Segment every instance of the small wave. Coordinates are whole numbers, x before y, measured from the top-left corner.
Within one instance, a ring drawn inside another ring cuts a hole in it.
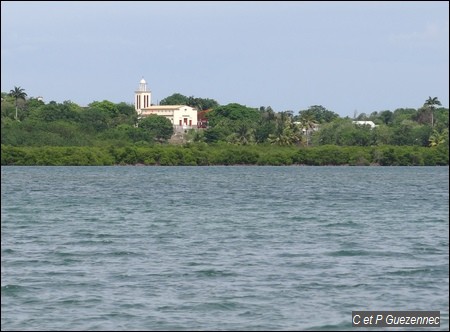
[[[335,251],[328,254],[330,256],[336,257],[349,256],[367,256],[372,255],[372,253],[364,250],[337,250],[339,251]]]
[[[409,275],[429,275],[434,274],[441,271],[431,268],[403,268],[405,269],[400,269],[395,271],[387,272],[388,275],[411,276]],[[448,276],[448,272],[447,270],[447,274]]]
[[[417,257],[413,254],[408,252],[388,251],[383,251],[373,251],[372,254],[373,256],[386,257],[393,257],[397,259],[401,259],[399,258],[406,259],[414,259]]]
[[[417,254],[441,254],[445,252],[445,251],[439,248],[434,247],[427,245],[419,245],[421,244],[414,246],[412,249],[413,252]]]
[[[27,287],[22,286],[13,284],[9,284],[1,287],[1,292],[2,296],[14,296],[27,291]]]
[[[326,228],[333,227],[345,227],[356,228],[361,226],[360,224],[350,220],[349,221],[337,222],[333,222],[323,225],[323,227],[328,227]]]
[[[237,276],[237,274],[233,272],[229,272],[212,269],[207,269],[203,270],[200,270],[196,271],[196,274],[200,276],[211,277],[220,277]]]
[[[127,251],[114,251],[116,252],[112,252],[108,255],[117,256],[138,256],[141,254],[135,253],[137,252]]]
[[[92,238],[96,236],[96,235],[93,231],[83,230],[79,230],[81,231],[76,231],[72,233],[73,238],[81,238],[85,239],[88,238]]]
[[[287,253],[281,253],[276,256],[278,257],[285,258],[289,258],[306,257],[310,257],[311,255],[312,254],[298,253],[291,253],[285,252]]]
[[[204,265],[204,263],[198,262],[188,262],[187,265],[190,266],[199,266]]]
[[[78,256],[78,253],[72,252],[57,251],[53,253],[58,257],[69,257]]]
[[[75,305],[84,304],[85,302],[84,300],[80,299],[63,299],[59,301],[56,303],[59,305],[65,306],[68,305]]]
[[[116,237],[112,234],[109,234],[102,233],[95,235],[95,238],[99,238],[104,239],[102,238],[107,238]]]
[[[235,310],[239,305],[238,303],[234,302],[226,301],[226,300],[222,302],[209,302],[197,304],[185,306],[183,306],[183,309],[187,309],[192,310],[203,312],[207,312],[211,310],[218,310],[222,311],[224,310],[228,311]]]

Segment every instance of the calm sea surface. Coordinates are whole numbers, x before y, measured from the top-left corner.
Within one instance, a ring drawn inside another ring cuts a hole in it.
[[[449,167],[1,167],[1,330],[262,330],[351,329],[351,310],[441,310],[441,330],[449,329]]]

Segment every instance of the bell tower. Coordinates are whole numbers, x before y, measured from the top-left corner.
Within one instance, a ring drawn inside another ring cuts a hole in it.
[[[152,91],[148,90],[146,81],[145,81],[143,77],[140,81],[139,86],[137,91],[135,91],[135,109],[139,116],[142,112],[142,109],[148,108],[151,104],[151,92]]]

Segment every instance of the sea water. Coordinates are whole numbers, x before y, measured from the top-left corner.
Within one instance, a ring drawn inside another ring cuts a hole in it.
[[[350,329],[352,310],[439,310],[441,314],[441,330],[448,330],[449,293],[449,169],[445,167],[273,167],[244,166],[222,167],[9,167],[1,167],[1,330],[261,330]]]

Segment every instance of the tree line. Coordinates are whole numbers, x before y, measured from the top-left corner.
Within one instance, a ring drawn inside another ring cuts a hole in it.
[[[74,147],[49,146],[41,147],[17,147],[1,144],[1,165],[7,165],[88,166],[135,165],[178,166],[244,165],[273,166],[305,165],[312,166],[337,165],[364,166],[374,165],[389,166],[441,166],[448,165],[448,151],[442,148],[432,149],[426,147],[412,146],[387,146],[365,147],[326,145],[314,147],[300,148],[291,146],[255,145],[246,146],[221,143],[210,145],[203,143],[189,143],[181,145],[160,144],[152,146],[114,146]]]
[[[185,104],[196,108],[203,113],[208,125],[206,129],[189,131],[185,136],[191,147],[196,144],[200,145],[204,144],[222,150],[226,147],[246,146],[248,151],[252,151],[251,147],[260,146],[264,149],[289,148],[322,151],[320,147],[336,146],[341,147],[359,147],[383,149],[387,146],[397,151],[395,147],[411,147],[428,149],[440,156],[444,153],[448,162],[448,133],[449,109],[441,107],[438,97],[429,97],[419,109],[401,108],[394,110],[375,111],[369,114],[360,114],[354,118],[342,117],[320,105],[314,105],[295,114],[291,111],[276,112],[270,106],[254,108],[236,103],[221,105],[212,99],[189,97],[176,93],[160,101],[163,104]],[[95,147],[108,152],[109,147],[126,148],[155,148],[161,145],[167,145],[170,138],[174,133],[172,125],[166,117],[154,116],[139,119],[132,104],[106,101],[94,101],[86,107],[82,107],[70,101],[45,103],[37,98],[27,98],[26,90],[16,86],[8,93],[2,92],[1,115],[1,132],[2,154],[6,148],[33,147]],[[442,164],[442,157],[436,157],[438,161],[428,161],[429,157],[420,157],[416,164]],[[376,158],[364,156],[368,164],[384,164]],[[377,127],[355,124],[354,121],[373,121]],[[258,150],[258,161],[252,162],[264,164],[264,153]],[[208,162],[215,164],[217,160],[213,158]],[[401,158],[393,158],[393,165]],[[303,163],[294,158],[292,163]],[[343,164],[352,164],[352,160],[348,160]],[[114,159],[119,165],[123,161]],[[144,159],[138,162],[145,164]],[[288,160],[281,164],[289,164]]]

